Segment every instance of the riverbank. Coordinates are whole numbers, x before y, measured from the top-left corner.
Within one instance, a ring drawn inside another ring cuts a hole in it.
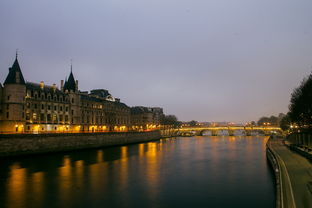
[[[70,151],[82,149],[94,148],[111,146],[122,145],[144,142],[155,140],[159,140],[161,136],[159,131],[152,131],[150,132],[116,132],[94,133],[88,133],[54,134],[22,134],[0,135],[0,156],[12,156],[33,154],[53,152]]]
[[[267,157],[271,164],[275,173],[276,178],[277,196],[277,200],[276,207],[295,207],[297,208],[312,207],[312,202],[311,193],[309,189],[309,182],[312,181],[312,172],[311,174],[312,167],[311,163],[304,157],[290,150],[284,143],[283,139],[275,137],[276,138],[271,137],[267,144]]]

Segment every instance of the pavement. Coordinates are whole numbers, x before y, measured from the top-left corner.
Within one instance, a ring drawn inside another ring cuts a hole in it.
[[[282,198],[284,207],[305,208],[312,208],[312,190],[311,186],[312,182],[312,165],[310,161],[304,157],[292,151],[286,146],[284,144],[282,139],[278,138],[273,138],[275,139],[270,139],[268,144],[274,152],[280,164],[281,168],[282,192]]]

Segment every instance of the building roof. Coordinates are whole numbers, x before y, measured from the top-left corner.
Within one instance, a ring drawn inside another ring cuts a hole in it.
[[[92,92],[89,94],[94,95],[101,97],[102,98],[107,98],[107,97],[112,95],[107,91],[109,90],[101,89],[95,89],[90,91]]]
[[[68,80],[65,79],[64,90],[68,90],[69,91],[71,90],[75,92],[76,90],[76,82],[74,78],[74,76],[72,72],[72,67],[71,65],[71,70]]]
[[[126,104],[119,102],[115,102],[107,100],[104,98],[103,98],[89,94],[82,94],[81,92],[80,96],[81,100],[90,101],[102,103],[108,103],[118,106],[122,107],[129,108]]]
[[[56,94],[60,94],[64,95],[66,94],[57,88],[53,86],[45,85],[44,86],[42,89],[39,83],[37,83],[27,82],[26,85],[26,89],[29,90],[36,90],[41,91],[47,93]]]
[[[131,107],[131,114],[137,114],[148,113],[152,113],[151,109],[147,107],[141,106],[134,106],[136,107]]]
[[[19,65],[17,57],[16,58],[12,66],[12,67],[9,68],[9,73],[5,80],[4,85],[9,84],[20,84],[24,85],[25,83],[25,81]]]

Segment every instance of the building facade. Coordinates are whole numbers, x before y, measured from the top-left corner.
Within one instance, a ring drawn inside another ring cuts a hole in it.
[[[24,79],[17,57],[16,58],[3,84],[0,83],[0,133],[21,133],[80,132],[130,131],[140,131],[157,129],[160,124],[160,118],[163,113],[162,108],[135,107],[131,108],[120,101],[120,99],[114,98],[106,89],[96,89],[89,92],[80,91],[78,87],[78,80],[75,81],[72,69],[67,80],[61,80],[60,88],[55,84],[51,85],[47,85],[43,82],[37,83],[28,82]]]

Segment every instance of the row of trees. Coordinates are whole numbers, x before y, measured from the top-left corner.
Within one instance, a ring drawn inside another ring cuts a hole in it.
[[[177,117],[174,115],[163,115],[161,119],[161,124],[165,126],[171,126],[175,128],[179,127],[180,125],[181,127],[182,122],[178,121]]]
[[[308,77],[304,78],[300,85],[296,88],[294,90],[291,96],[289,108],[289,112],[287,114],[283,119],[281,122],[281,128],[285,130],[289,129],[292,126],[290,125],[297,126],[300,128],[311,128],[312,126],[312,75],[311,73]]]
[[[279,126],[281,121],[285,116],[285,114],[281,113],[277,116],[273,116],[273,115],[269,117],[262,117],[258,120],[257,125],[262,126],[264,125]]]

